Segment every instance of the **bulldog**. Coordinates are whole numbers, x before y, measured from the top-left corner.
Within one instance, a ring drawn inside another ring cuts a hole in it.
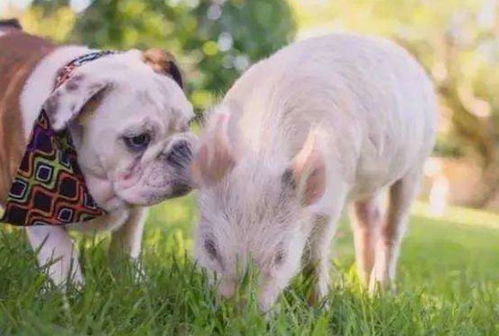
[[[158,49],[152,49],[145,52],[134,50],[110,54],[88,62],[74,69],[63,83],[54,91],[55,80],[67,64],[77,58],[96,51],[83,46],[57,46],[44,39],[26,34],[15,20],[0,21],[0,155],[0,205],[3,207],[32,131],[33,125],[43,107],[55,132],[65,129],[70,133],[77,155],[77,161],[89,192],[98,206],[106,211],[105,215],[89,221],[62,225],[25,226],[27,236],[37,255],[39,265],[47,268],[49,276],[55,284],[64,286],[71,283],[82,285],[84,281],[78,262],[78,255],[67,230],[74,229],[89,232],[108,230],[112,232],[110,256],[127,254],[134,260],[139,257],[146,208],[163,200],[188,193],[190,189],[189,166],[195,138],[189,131],[189,122],[194,116],[192,107],[184,94],[181,73],[170,54]]]

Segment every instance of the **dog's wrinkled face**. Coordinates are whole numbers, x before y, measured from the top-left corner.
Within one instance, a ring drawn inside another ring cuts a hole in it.
[[[86,64],[76,70],[70,79],[53,93],[44,105],[55,130],[69,127],[74,140],[80,165],[90,191],[101,207],[111,210],[130,205],[152,205],[170,197],[183,195],[190,190],[190,180],[188,169],[194,144],[194,137],[189,131],[188,125],[193,116],[192,108],[182,90],[180,73],[168,54],[159,52],[159,61],[137,50],[133,50],[125,53],[108,56]]]

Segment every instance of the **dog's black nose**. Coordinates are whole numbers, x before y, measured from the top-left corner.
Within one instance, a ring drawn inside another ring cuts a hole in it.
[[[177,153],[181,156],[186,157],[191,157],[192,155],[191,149],[189,144],[185,141],[181,140],[183,141],[179,141],[173,145],[171,152],[173,152]]]
[[[188,142],[183,140],[181,140],[173,145],[166,159],[170,164],[182,167],[186,166],[190,161],[192,157],[192,152],[190,146]]]

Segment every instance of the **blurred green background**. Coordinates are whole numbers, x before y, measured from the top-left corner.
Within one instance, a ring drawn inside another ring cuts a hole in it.
[[[213,105],[248,66],[294,40],[336,31],[351,31],[386,36],[398,42],[412,52],[424,66],[433,79],[439,96],[440,108],[440,132],[434,160],[428,168],[428,180],[423,189],[427,197],[436,198],[436,202],[487,208],[495,210],[499,209],[499,72],[499,0],[330,0],[146,0],[1,0],[0,5],[0,17],[18,17],[28,32],[49,37],[60,43],[78,43],[104,49],[119,49],[159,47],[169,50],[176,56],[187,78],[187,93],[198,113]]]

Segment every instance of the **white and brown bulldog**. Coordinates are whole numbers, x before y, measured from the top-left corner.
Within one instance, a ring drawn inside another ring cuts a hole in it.
[[[146,207],[171,197],[183,195],[191,189],[188,170],[194,138],[189,131],[188,125],[193,116],[192,107],[183,92],[180,72],[168,53],[157,50],[143,52],[136,50],[113,54],[89,62],[75,69],[61,87],[54,90],[55,79],[69,61],[94,51],[82,46],[56,46],[46,40],[24,33],[15,21],[0,21],[0,205],[4,206],[11,184],[24,153],[34,123],[43,106],[55,131],[68,128],[74,142],[80,167],[91,195],[100,207],[107,211],[106,215],[84,223],[75,223],[64,226],[30,226],[25,228],[31,245],[37,250],[40,266],[47,265],[50,278],[58,285],[65,285],[68,279],[82,285],[83,279],[78,262],[78,257],[67,229],[80,229],[84,231],[112,230],[111,255],[126,253],[133,259],[139,256]]]

